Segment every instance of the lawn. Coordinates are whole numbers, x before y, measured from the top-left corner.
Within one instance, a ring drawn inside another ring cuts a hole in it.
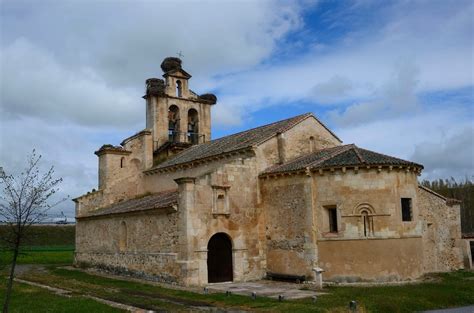
[[[17,263],[20,264],[72,264],[73,260],[74,250],[74,246],[26,246],[22,247],[18,257]],[[2,250],[4,251],[0,251],[0,266],[3,267],[11,262],[13,253],[10,251]]]
[[[67,297],[56,295],[49,291],[39,288],[19,283],[15,283],[13,289],[14,290],[10,304],[10,308],[9,312],[14,313],[47,312],[62,312],[66,313],[73,312],[101,312],[105,313],[120,312],[126,312],[109,306],[90,299],[75,296]],[[0,288],[0,296],[2,300],[4,297],[5,288]]]
[[[18,259],[18,264],[71,264],[73,261],[73,257],[75,246],[75,227],[72,225],[65,226],[61,225],[54,226],[43,225],[39,226],[32,226],[29,230],[27,238],[22,246]],[[12,257],[12,253],[0,247],[0,269],[11,261]],[[0,239],[8,230],[8,226],[0,225]]]
[[[347,312],[348,303],[352,300],[356,300],[361,312],[416,312],[431,309],[435,309],[474,304],[474,272],[460,271],[452,273],[431,275],[431,279],[422,283],[400,286],[370,287],[329,287],[324,290],[329,294],[318,297],[315,303],[310,299],[278,302],[277,300],[258,297],[255,301],[247,296],[216,294],[205,294],[167,288],[156,285],[95,275],[81,270],[62,266],[72,264],[74,247],[74,226],[42,226],[34,229],[35,235],[30,238],[27,247],[23,245],[18,264],[36,264],[20,274],[20,278],[71,291],[73,297],[67,298],[39,288],[17,283],[14,287],[12,305],[12,312],[115,312],[118,311],[95,301],[81,297],[80,295],[90,295],[141,308],[172,312],[191,312],[193,307],[205,307],[234,308],[252,312]],[[4,251],[0,256],[0,261],[3,265],[11,259],[11,253]],[[5,279],[8,268],[4,267],[0,274],[1,278]],[[3,288],[0,294],[3,297]]]
[[[402,286],[370,287],[332,287],[327,289],[328,295],[320,296],[315,303],[310,299],[279,302],[275,300],[264,298],[253,300],[246,296],[215,294],[205,295],[186,291],[165,288],[155,285],[93,275],[76,269],[68,268],[50,267],[49,273],[44,271],[26,274],[27,279],[84,294],[93,294],[99,297],[127,304],[146,309],[161,310],[167,310],[175,312],[186,311],[186,307],[193,306],[209,306],[241,309],[258,312],[346,312],[348,303],[352,300],[357,300],[362,312],[412,312],[424,310],[474,304],[474,273],[462,271],[451,273],[433,275],[431,281],[422,283]]]
[[[24,245],[31,246],[74,246],[75,242],[75,225],[36,225],[28,228],[28,235],[25,240]],[[2,238],[8,230],[8,226],[4,225],[0,225],[0,238]]]

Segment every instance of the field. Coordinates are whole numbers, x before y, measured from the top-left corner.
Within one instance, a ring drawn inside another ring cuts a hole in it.
[[[75,226],[67,225],[69,226],[36,226],[32,227],[27,239],[21,249],[18,259],[18,264],[72,264],[73,258],[75,239]],[[12,254],[0,246],[0,268],[8,264],[12,258]],[[6,226],[1,225],[0,228],[0,238],[4,235],[7,230]]]
[[[324,290],[329,294],[320,296],[315,303],[312,299],[295,300],[279,302],[275,300],[260,297],[255,300],[245,296],[219,294],[204,294],[121,278],[111,277],[95,274],[71,267],[73,252],[74,227],[54,226],[36,229],[37,234],[22,251],[20,270],[17,276],[24,280],[62,289],[68,292],[68,297],[58,295],[51,291],[20,283],[14,285],[13,298],[11,306],[13,312],[121,312],[119,310],[85,297],[92,296],[144,309],[155,310],[161,312],[197,312],[204,308],[235,309],[250,312],[348,312],[348,301],[356,300],[359,308],[357,312],[417,312],[425,310],[474,304],[474,273],[465,271],[432,275],[422,283],[400,286],[370,287],[329,287]],[[4,283],[6,281],[7,267],[1,272]],[[1,289],[0,296],[4,296]]]

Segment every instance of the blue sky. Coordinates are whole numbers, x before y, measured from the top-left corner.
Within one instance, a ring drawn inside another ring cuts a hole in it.
[[[1,34],[0,165],[15,172],[24,164],[24,156],[35,147],[43,156],[45,165],[54,164],[58,174],[64,178],[63,192],[74,197],[97,186],[97,158],[92,152],[105,143],[119,144],[122,139],[144,128],[144,79],[161,76],[160,64],[163,58],[183,51],[183,68],[193,75],[189,86],[198,93],[213,92],[218,96],[218,103],[213,107],[212,120],[214,138],[311,111],[335,132],[344,142],[425,164],[422,179],[474,176],[474,142],[473,107],[474,97],[473,26],[474,6],[473,1],[373,1],[369,0],[339,1],[120,1],[48,1],[2,0],[0,4]],[[59,209],[73,215],[72,203]]]

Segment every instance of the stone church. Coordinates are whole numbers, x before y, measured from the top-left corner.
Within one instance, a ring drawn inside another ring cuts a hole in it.
[[[153,78],[146,80],[146,128],[127,138],[119,145],[103,145],[97,152],[99,167],[98,189],[76,198],[76,266],[87,266],[159,281],[173,282],[183,285],[204,285],[215,282],[256,280],[268,277],[313,280],[316,267],[324,270],[324,281],[400,281],[416,279],[425,273],[448,271],[461,268],[463,263],[459,204],[419,185],[417,179],[423,169],[422,165],[361,148],[353,144],[345,144],[313,114],[307,113],[217,139],[211,140],[211,109],[218,99],[212,94],[197,94],[189,88],[191,75],[184,70],[180,58],[167,58],[162,62],[163,79]]]

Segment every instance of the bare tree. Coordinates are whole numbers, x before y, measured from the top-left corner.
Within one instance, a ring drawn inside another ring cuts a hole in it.
[[[32,154],[28,156],[28,163],[24,171],[17,176],[11,175],[7,175],[2,167],[0,167],[0,183],[3,189],[0,195],[0,218],[6,225],[6,232],[1,236],[8,249],[13,252],[10,272],[3,309],[3,313],[8,313],[10,299],[18,254],[31,226],[45,219],[47,211],[52,207],[65,200],[64,199],[51,204],[50,199],[58,190],[58,185],[62,182],[62,178],[57,179],[53,177],[54,173],[54,167],[43,173],[40,172],[39,163],[42,157],[36,154],[34,149]]]

